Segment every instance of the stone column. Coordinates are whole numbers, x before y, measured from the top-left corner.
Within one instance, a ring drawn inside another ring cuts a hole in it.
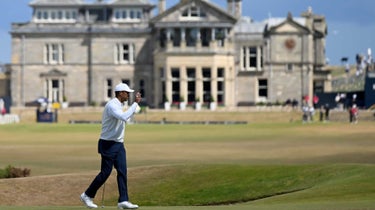
[[[215,102],[217,102],[217,66],[215,65],[213,65],[211,69],[211,94]]]
[[[180,48],[182,49],[186,48],[186,32],[185,28],[181,28],[181,41]]]
[[[181,95],[186,103],[187,101],[187,73],[186,66],[181,66],[180,69],[180,97]]]
[[[171,69],[169,65],[167,63],[165,66],[165,88],[166,93],[165,93],[167,98],[171,103],[172,101],[172,84]]]
[[[196,80],[195,86],[196,90],[196,97],[200,99],[200,102],[203,102],[203,81],[202,72],[202,68],[201,66],[197,66],[196,69],[196,76],[195,80]]]

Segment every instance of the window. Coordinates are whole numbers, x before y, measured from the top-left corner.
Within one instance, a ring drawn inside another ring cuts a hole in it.
[[[176,28],[172,30],[170,36],[171,34],[171,39],[173,42],[173,46],[177,47],[180,46],[181,40],[182,39],[181,34],[181,29],[177,28]]]
[[[54,20],[56,19],[56,11],[51,11],[50,15],[51,13],[51,19]]]
[[[130,79],[122,79],[121,82],[126,84],[130,87],[132,87],[131,82],[130,84]]]
[[[178,68],[172,68],[171,72],[172,80],[172,103],[178,103],[180,100],[180,69]]]
[[[35,13],[34,20],[36,22],[55,22],[53,23],[59,22],[63,22],[61,23],[68,22],[75,22],[77,18],[77,11],[72,9],[62,9],[58,10],[48,9],[37,9]]]
[[[121,83],[125,83],[126,84],[130,87],[132,87],[132,85],[130,81],[131,80],[127,78],[123,78],[122,80],[121,78]],[[132,94],[128,97],[130,97],[130,101],[134,100],[132,99],[133,95]]]
[[[223,28],[216,28],[215,31],[215,40],[217,41],[217,45],[221,47],[224,46],[224,42],[226,37],[225,29]]]
[[[58,11],[58,19],[61,19],[59,20],[63,19],[63,11]]]
[[[117,44],[115,47],[115,63],[118,64],[134,64],[135,62],[135,45],[133,44],[128,44],[124,43],[126,44]]]
[[[42,19],[43,15],[44,14],[40,11],[37,11],[36,14],[37,14],[36,17],[38,20]]]
[[[107,79],[106,82],[106,91],[105,100],[108,101],[112,98],[113,90],[113,84],[112,79]]]
[[[266,101],[268,96],[268,83],[267,79],[259,79],[258,82],[258,97],[260,101]]]
[[[195,101],[196,97],[195,93],[196,91],[196,72],[195,68],[187,68],[187,72],[188,88],[188,97],[187,102],[189,103],[193,103]]]
[[[317,80],[319,81],[314,81],[313,84],[313,92],[316,93],[323,93],[324,91],[324,81],[322,80]]]
[[[165,102],[168,100],[168,99],[166,95],[165,79],[165,72],[163,67],[160,67],[159,70],[160,74],[160,78],[162,91],[162,101]]]
[[[190,7],[190,16],[193,17],[198,17],[199,15],[199,9],[197,7],[193,6],[194,7]]]
[[[198,30],[195,28],[187,28],[186,31],[186,46],[195,46],[197,41],[198,34]]]
[[[241,50],[241,66],[243,71],[248,71],[261,70],[262,66],[263,66],[262,62],[263,62],[262,52],[262,48],[261,47],[253,46],[243,46]]]
[[[202,68],[203,84],[203,102],[205,103],[210,102],[211,98],[212,98],[211,91],[211,79],[212,81],[211,74],[211,69],[209,68]]]
[[[57,79],[47,78],[45,79],[44,88],[44,96],[49,100],[47,101],[57,102],[61,102],[63,101],[64,91],[64,80],[62,79]]]
[[[47,11],[44,11],[43,14],[43,19],[46,20],[48,19],[48,15],[49,16]]]
[[[248,52],[249,50],[249,67],[252,68],[256,68],[257,66],[257,48],[255,47],[249,47]]]
[[[137,19],[141,19],[142,18],[142,14],[141,11],[137,10],[139,11],[136,11],[136,17]]]
[[[207,28],[204,28],[200,29],[200,31],[201,45],[204,47],[208,47],[211,40],[212,39],[211,30],[212,30],[214,29]]]
[[[142,78],[139,82],[139,89],[141,94],[143,98],[146,98],[146,94],[145,87],[146,89],[145,85],[145,82]]]
[[[294,66],[292,65],[294,64],[290,64],[290,63],[286,65],[286,70],[289,72],[293,71]]]
[[[143,14],[141,9],[134,8],[132,9],[115,9],[112,21],[117,22],[138,22],[143,18],[142,15]]]
[[[44,48],[44,63],[49,64],[63,64],[64,62],[64,48],[63,44],[52,43],[50,44],[46,44]]]
[[[206,17],[206,13],[199,7],[192,5],[182,12],[182,19],[188,19],[190,20],[195,19],[200,20],[198,19],[202,18]]]
[[[224,68],[218,68],[217,71],[217,100],[218,104],[224,104],[224,98],[225,88],[224,77],[225,75]]]

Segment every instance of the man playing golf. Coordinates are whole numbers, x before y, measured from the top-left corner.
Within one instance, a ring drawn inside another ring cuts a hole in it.
[[[115,88],[115,98],[111,99],[105,106],[102,117],[102,128],[100,138],[98,144],[98,151],[101,155],[101,171],[95,178],[85,192],[81,194],[80,199],[88,208],[97,208],[97,205],[92,201],[98,190],[105,182],[110,175],[113,165],[117,171],[117,180],[119,193],[118,208],[123,209],[134,209],[138,208],[138,205],[133,204],[129,201],[127,185],[127,174],[126,151],[124,145],[124,140],[125,122],[134,114],[139,102],[141,101],[141,94],[137,91],[135,98],[135,102],[131,105],[127,111],[123,112],[123,102],[128,101],[130,92],[131,93],[135,91],[131,89],[124,83],[120,83]]]

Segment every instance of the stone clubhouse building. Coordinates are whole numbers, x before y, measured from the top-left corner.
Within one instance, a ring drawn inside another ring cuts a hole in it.
[[[310,7],[298,17],[293,17],[290,13],[281,18],[269,18],[260,22],[242,16],[242,0],[227,0],[227,8],[222,8],[208,0],[181,0],[170,8],[166,8],[166,0],[159,0],[156,6],[147,0],[99,0],[88,2],[81,0],[32,0],[29,4],[33,10],[30,21],[25,23],[13,23],[11,31],[12,49],[10,72],[12,106],[27,106],[40,97],[45,97],[51,102],[60,102],[67,101],[73,106],[104,105],[113,95],[114,86],[123,81],[141,93],[150,108],[161,108],[166,100],[176,105],[182,101],[188,104],[215,102],[218,108],[228,110],[241,106],[247,106],[262,103],[284,102],[288,99],[296,99],[300,102],[303,97],[308,96],[310,104],[314,93],[330,91],[330,73],[325,68],[325,38],[327,34],[327,25],[324,16],[314,14]]]

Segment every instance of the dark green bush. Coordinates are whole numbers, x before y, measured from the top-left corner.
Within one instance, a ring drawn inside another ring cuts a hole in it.
[[[0,169],[0,179],[7,178],[11,178],[26,177],[30,176],[30,174],[31,170],[26,168],[22,169],[20,168],[16,168],[10,165],[9,165],[3,169]]]

